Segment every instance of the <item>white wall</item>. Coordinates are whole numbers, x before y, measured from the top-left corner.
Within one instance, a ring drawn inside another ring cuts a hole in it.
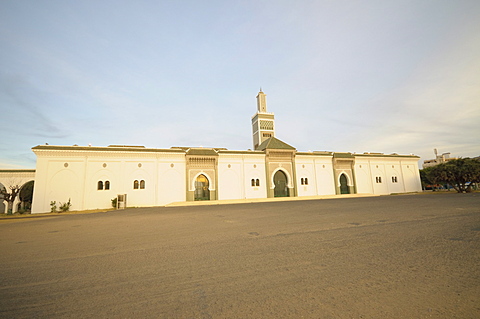
[[[356,190],[358,194],[374,194],[373,182],[375,184],[375,180],[374,176],[372,182],[372,176],[369,161],[368,159],[360,157],[355,159],[355,168],[354,168],[356,184],[357,186]]]
[[[355,160],[355,175],[357,186],[357,193],[362,194],[385,194],[421,191],[421,187],[420,178],[418,170],[418,158],[388,157],[370,157],[358,156]],[[382,183],[376,183],[376,177],[381,177]],[[397,182],[392,181],[392,177],[397,177]]]
[[[243,158],[244,176],[244,180],[245,198],[249,199],[258,198],[267,198],[267,187],[266,172],[265,155],[261,154],[257,154],[255,155],[244,155]],[[260,179],[260,187],[251,187],[251,179]]]
[[[304,196],[313,196],[317,195],[317,185],[315,173],[315,158],[312,156],[306,156],[298,155],[295,162],[296,176],[297,193],[299,197]],[[309,180],[308,181],[308,185],[302,185],[301,180],[303,179],[305,183],[305,179]]]
[[[315,158],[316,183],[317,191],[317,195],[336,195],[335,186],[335,181],[333,165],[333,156],[320,156]]]
[[[100,151],[90,150],[52,150],[48,149],[34,150],[37,155],[37,162],[32,213],[50,212],[50,201],[63,202],[71,200],[71,210],[103,209],[111,207],[111,200],[119,194],[127,194],[127,207],[164,205],[173,202],[186,200],[186,166],[185,153],[181,151],[177,152],[163,151],[154,152],[130,151],[106,151],[102,147]],[[361,156],[356,156],[354,169],[357,194],[384,194],[421,191],[421,186],[417,158]],[[267,198],[267,188],[265,154],[257,152],[219,153],[217,179],[218,199]],[[335,195],[335,182],[333,156],[313,155],[297,155],[295,161],[295,173],[298,196]],[[110,189],[97,190],[98,181],[110,181]],[[134,180],[145,180],[145,189],[133,189]],[[251,179],[259,180],[261,186],[252,186]],[[308,178],[308,185],[301,185],[301,178]],[[381,177],[382,183],[376,183],[376,177]],[[392,181],[392,175],[397,177],[397,183]]]
[[[267,197],[266,187],[265,162],[265,156],[262,154],[224,154],[220,153],[218,161],[218,200],[234,199],[257,198],[263,198]],[[260,181],[260,186],[252,186],[252,179]]]
[[[245,198],[244,192],[243,177],[243,158],[238,156],[230,155],[220,155],[218,161],[218,199],[221,200],[236,199],[240,199]]]
[[[50,201],[61,202],[71,201],[71,210],[107,209],[112,207],[111,200],[119,194],[127,194],[127,207],[133,207],[163,205],[175,201],[185,201],[185,153],[159,152],[96,152],[92,147],[92,151],[73,151],[57,152],[49,150],[36,151],[38,173],[35,180],[34,197],[32,213],[39,213],[50,212]],[[110,181],[110,190],[103,189],[98,190],[98,181]],[[145,189],[134,189],[134,180],[145,180]]]
[[[406,160],[402,162],[402,174],[405,186],[405,192],[418,192],[422,190],[418,166],[418,161],[412,160]]]
[[[186,201],[186,163],[184,154],[173,154],[175,155],[170,155],[166,158],[159,158],[158,161],[158,196],[156,205],[163,205],[174,202]]]

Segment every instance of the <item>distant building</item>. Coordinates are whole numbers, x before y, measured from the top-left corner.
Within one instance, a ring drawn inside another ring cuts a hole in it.
[[[167,149],[146,148],[142,146],[111,145],[107,147],[40,145],[32,148],[37,157],[32,213],[50,212],[51,201],[62,202],[71,201],[73,210],[105,209],[111,207],[111,200],[119,195],[126,195],[127,206],[132,207],[165,205],[174,202],[202,200],[224,200],[352,194],[383,194],[413,192],[421,191],[421,186],[418,165],[419,156],[376,153],[359,154],[344,152],[314,151],[302,152],[275,137],[274,113],[267,113],[266,96],[261,90],[257,96],[257,112],[252,118],[253,150],[241,151],[228,150],[224,148],[174,147]]]
[[[425,160],[422,166],[424,168],[435,166],[439,164],[445,163],[449,161],[457,159],[457,158],[450,157],[450,154],[452,153],[444,153],[440,155],[438,155],[437,149],[434,149],[435,157],[435,159]]]

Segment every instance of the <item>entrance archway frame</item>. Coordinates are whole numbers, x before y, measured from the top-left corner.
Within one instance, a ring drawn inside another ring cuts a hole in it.
[[[202,175],[207,179],[208,183],[209,199],[207,200],[212,200],[212,188],[211,190],[212,184],[212,180],[210,176],[206,173],[204,172],[200,172],[195,175],[194,176],[191,182],[191,189],[193,192],[194,193],[193,200],[195,200],[195,196],[196,186],[195,184],[199,176],[203,176]]]
[[[274,179],[275,175],[278,171],[282,171],[285,175],[287,179],[288,197],[294,197],[295,195],[294,179],[292,175],[288,170],[282,167],[277,167],[277,168],[273,170],[269,179],[270,186],[269,187],[269,197],[274,197],[275,184]]]
[[[342,170],[338,170],[336,176],[336,184],[335,186],[336,190],[336,194],[338,195],[342,194],[341,191],[341,184],[340,179],[342,175],[345,175],[347,182],[347,186],[349,191],[348,194],[355,194],[355,186],[353,176],[350,175],[352,171]]]

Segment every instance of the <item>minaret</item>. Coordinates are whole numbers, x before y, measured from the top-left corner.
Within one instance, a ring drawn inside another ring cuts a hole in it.
[[[267,113],[266,95],[261,89],[257,96],[257,112],[252,118],[253,140],[254,149],[257,150],[259,145],[264,141],[269,138],[275,136],[274,115],[273,113]]]

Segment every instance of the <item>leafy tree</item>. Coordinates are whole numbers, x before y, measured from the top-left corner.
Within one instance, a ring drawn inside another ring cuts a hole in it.
[[[430,180],[429,175],[430,170],[431,172],[432,167],[429,167],[422,169],[418,172],[420,172],[420,177],[422,185],[422,188],[425,189],[427,185],[430,185],[435,184]]]
[[[431,167],[431,169],[427,171],[426,175],[429,180],[434,183],[449,183],[458,193],[471,192],[473,183],[480,183],[480,161],[468,158],[460,158]]]

